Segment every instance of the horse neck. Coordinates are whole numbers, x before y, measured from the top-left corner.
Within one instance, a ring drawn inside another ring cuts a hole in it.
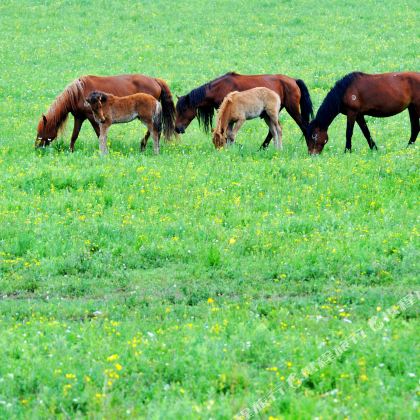
[[[68,108],[59,106],[48,111],[46,117],[47,118],[46,133],[48,133],[48,137],[53,137],[57,136],[58,131],[62,128],[66,121],[70,110],[66,109]]]
[[[118,113],[117,114],[122,112],[126,110],[127,106],[127,102],[125,98],[123,98],[117,97],[113,95],[107,94],[106,106],[105,107],[104,112],[105,114],[113,116],[114,112]]]
[[[78,101],[82,93],[83,95],[82,82],[79,80],[68,85],[62,93],[62,94],[58,96],[51,106],[46,115],[47,121],[47,126],[46,128],[49,134],[53,137],[62,129],[70,112],[76,110]]]
[[[227,101],[225,105],[224,106],[220,108],[219,112],[220,118],[219,116],[218,123],[216,128],[216,132],[221,132],[222,128],[224,129],[224,133],[226,133],[229,122],[230,116],[231,101]]]
[[[324,106],[324,102],[320,107],[315,118],[315,120],[318,124],[317,125],[322,129],[328,130],[329,127],[332,123],[335,118],[336,118],[340,111],[339,107],[332,107]]]

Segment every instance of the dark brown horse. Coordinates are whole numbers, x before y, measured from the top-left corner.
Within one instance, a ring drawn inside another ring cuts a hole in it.
[[[312,104],[309,92],[304,82],[299,79],[295,79],[282,75],[242,75],[234,72],[230,72],[193,90],[186,95],[179,98],[176,107],[177,114],[175,126],[176,133],[184,133],[186,129],[193,119],[197,117],[199,124],[202,125],[205,131],[209,132],[213,122],[214,111],[219,107],[227,94],[233,91],[242,91],[257,87],[266,87],[276,92],[280,97],[282,109],[284,107],[300,128],[305,135],[306,129],[310,119],[313,115],[313,111]],[[270,143],[272,136],[270,131],[261,147],[266,148]]]
[[[347,116],[346,144],[345,151],[351,151],[351,141],[355,122],[357,122],[371,149],[378,149],[372,138],[366,123],[364,116],[385,117],[396,115],[408,108],[411,124],[411,136],[408,144],[414,144],[419,132],[420,100],[420,73],[412,72],[390,73],[373,75],[357,72],[353,72],[340,79],[330,91],[325,98],[319,109],[315,118],[309,125],[307,136],[308,151],[312,154],[320,154],[328,139],[328,128],[339,113]]]
[[[69,149],[73,152],[75,143],[83,123],[86,119],[90,122],[98,137],[100,133],[99,125],[95,120],[90,107],[84,100],[92,91],[103,91],[118,96],[125,96],[137,93],[148,93],[160,101],[162,105],[163,131],[165,138],[169,139],[174,132],[175,108],[170,90],[166,82],[160,79],[137,74],[132,75],[124,75],[104,77],[98,76],[83,76],[68,85],[62,93],[58,96],[50,107],[46,115],[42,115],[37,130],[36,147],[43,147],[51,143],[57,136],[59,132],[63,127],[70,112],[74,117],[74,125]],[[146,141],[150,135],[149,130],[145,136]]]

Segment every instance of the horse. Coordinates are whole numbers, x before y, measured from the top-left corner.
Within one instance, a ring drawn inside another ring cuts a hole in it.
[[[235,91],[228,94],[224,99],[218,111],[216,128],[213,132],[213,142],[216,148],[221,148],[226,144],[226,140],[233,143],[240,128],[246,120],[262,116],[269,128],[270,133],[274,139],[274,144],[276,149],[282,148],[282,130],[278,121],[278,116],[280,111],[281,103],[279,95],[270,89],[262,87],[255,88],[240,92]]]
[[[151,95],[143,93],[139,93],[123,97],[119,97],[99,91],[95,91],[90,93],[86,100],[90,106],[95,120],[99,125],[100,130],[99,141],[100,149],[103,154],[107,154],[108,151],[106,143],[108,131],[111,125],[117,123],[126,123],[138,119],[145,124],[154,141],[154,150],[155,154],[159,154],[159,141],[162,129],[162,107],[159,101]],[[148,137],[144,136],[140,144],[141,151],[145,150],[147,143]]]
[[[88,120],[99,138],[100,132],[99,126],[94,118],[91,109],[85,101],[85,97],[92,91],[104,91],[117,96],[124,96],[136,93],[148,93],[160,101],[162,106],[163,124],[163,135],[168,139],[174,134],[175,108],[170,89],[164,80],[137,74],[104,77],[90,75],[80,77],[68,85],[64,90],[55,100],[50,107],[46,115],[42,115],[38,125],[35,147],[44,147],[50,144],[64,127],[70,112],[74,117],[74,125],[70,143],[70,150],[74,152],[74,146],[84,121]],[[151,133],[147,132],[145,138],[149,137]]]
[[[337,82],[327,95],[321,105],[314,120],[310,122],[307,134],[308,150],[310,154],[320,154],[328,140],[328,128],[339,113],[347,116],[346,142],[345,151],[351,151],[352,145],[351,141],[355,122],[358,124],[371,150],[378,148],[373,140],[364,117],[365,115],[377,117],[389,117],[400,113],[408,108],[411,125],[411,135],[408,145],[415,143],[419,130],[420,102],[420,72],[399,72],[379,74],[367,74],[359,72],[353,72],[345,76]]]
[[[232,91],[242,91],[257,87],[265,87],[274,91],[279,95],[281,102],[281,107],[284,107],[300,128],[307,139],[306,131],[310,118],[313,118],[313,108],[311,98],[308,90],[305,84],[302,80],[293,78],[283,75],[243,75],[233,72],[229,72],[189,92],[187,95],[179,97],[176,106],[177,115],[175,125],[175,131],[182,134],[194,118],[197,117],[199,124],[203,127],[205,132],[209,132],[213,122],[214,111],[220,106],[225,96]],[[265,149],[270,143],[272,136],[270,130],[261,147]]]

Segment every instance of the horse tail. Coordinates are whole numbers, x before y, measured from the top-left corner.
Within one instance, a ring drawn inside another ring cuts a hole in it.
[[[163,117],[162,107],[159,101],[157,100],[156,101],[155,106],[155,110],[153,113],[152,118],[152,122],[154,129],[158,132],[159,136],[162,131],[162,127]]]
[[[161,89],[161,94],[159,99],[161,103],[162,107],[162,119],[163,131],[164,137],[168,140],[174,135],[175,129],[175,107],[172,96],[171,92],[167,84],[164,80],[156,78],[156,82],[160,85]]]
[[[301,113],[303,121],[307,124],[311,121],[310,120],[314,118],[313,106],[309,91],[303,80],[297,78],[296,82],[301,92],[301,96],[300,103]]]

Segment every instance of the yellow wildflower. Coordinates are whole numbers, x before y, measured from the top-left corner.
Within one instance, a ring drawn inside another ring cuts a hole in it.
[[[114,354],[110,355],[108,358],[107,356],[107,360],[108,362],[112,362],[118,360],[119,358],[118,354]]]

